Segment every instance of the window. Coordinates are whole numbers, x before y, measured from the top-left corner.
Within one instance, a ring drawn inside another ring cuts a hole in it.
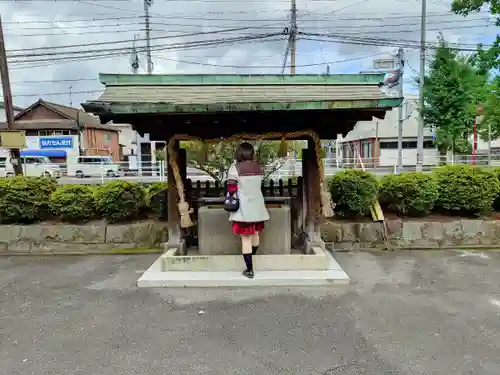
[[[398,143],[396,142],[380,142],[380,149],[397,149],[398,147]]]
[[[362,144],[362,154],[363,158],[371,158],[372,156],[372,145],[371,141],[363,141]]]
[[[405,149],[416,149],[417,147],[417,142],[415,141],[403,141],[402,144],[402,148]]]
[[[107,132],[108,133],[104,133],[104,142],[108,142],[107,143],[112,141],[112,137],[111,133]]]
[[[67,135],[71,135],[72,131],[68,129],[64,129],[62,130],[39,130],[38,133],[39,136],[56,136]]]
[[[435,147],[434,142],[432,141],[424,141],[423,144],[423,148],[426,149],[434,149]]]

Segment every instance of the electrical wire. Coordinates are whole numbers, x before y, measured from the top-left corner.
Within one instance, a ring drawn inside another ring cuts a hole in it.
[[[152,46],[151,51],[160,51],[183,50],[198,49],[199,47],[206,48],[218,48],[222,46],[229,45],[236,43],[245,43],[251,41],[279,41],[283,39],[283,35],[277,34],[280,38],[269,38],[265,36],[237,38],[228,40],[215,40],[203,42],[197,42],[189,44],[180,44],[172,45],[172,44]],[[112,49],[115,52],[100,53],[93,53],[89,56],[75,56],[55,57],[43,59],[35,59],[15,61],[10,61],[9,64],[28,64],[44,62],[47,63],[62,62],[66,61],[71,62],[76,62],[106,58],[108,58],[130,54],[132,47],[126,50]],[[137,52],[145,52],[145,47],[140,48],[135,48]],[[48,64],[40,66],[47,66],[53,64]],[[31,68],[27,66],[23,68]]]
[[[15,52],[38,51],[47,50],[51,50],[69,48],[87,47],[96,46],[102,46],[116,44],[131,43],[135,42],[146,41],[146,38],[140,38],[136,39],[116,40],[111,41],[95,42],[91,43],[66,45],[37,47],[26,49],[16,49],[7,51],[11,54]],[[201,36],[222,33],[238,31],[249,29],[249,27],[241,27],[239,28],[235,28],[220,30],[203,32],[189,33],[177,35],[172,35],[152,37],[151,36],[150,40],[161,40],[166,39],[181,38],[193,36]]]
[[[207,63],[183,60],[168,58],[157,55],[154,56],[157,58],[174,62],[185,64],[205,66],[218,67],[222,68],[243,69],[273,69],[282,68],[283,65],[226,65]],[[323,63],[318,63],[304,64],[296,65],[296,67],[309,67],[322,65],[329,64],[338,64],[343,63],[370,58],[377,56],[382,55],[382,53],[378,53],[376,54],[372,54],[365,56],[355,57],[341,60],[331,61],[326,61]],[[290,66],[285,64],[285,68]]]
[[[103,56],[110,55],[114,53],[120,54],[133,52],[134,47],[124,47],[122,48],[115,48],[95,50],[72,51],[57,53],[50,53],[22,56],[24,60],[15,60],[15,57],[11,57],[11,62],[15,63],[24,62],[36,62],[60,60],[78,57],[93,57],[99,55]],[[217,45],[221,45],[226,43],[265,39],[270,37],[281,36],[282,34],[263,34],[251,36],[240,37],[220,39],[201,41],[196,41],[183,43],[156,45],[151,47],[151,50],[167,50],[188,49],[194,47]],[[142,51],[144,52],[146,47],[140,47],[135,49],[139,52]],[[31,58],[48,57],[45,59],[33,59]],[[60,56],[62,55],[72,55],[70,56]]]

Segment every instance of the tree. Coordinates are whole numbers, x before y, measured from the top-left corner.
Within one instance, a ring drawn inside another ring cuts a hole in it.
[[[429,71],[425,78],[424,85],[424,120],[427,126],[434,128],[436,132],[436,144],[441,155],[445,155],[448,150],[452,149],[458,152],[466,152],[470,150],[469,136],[473,130],[475,112],[477,103],[483,92],[481,88],[485,81],[484,75],[474,66],[470,57],[461,55],[447,44],[442,35],[440,35],[438,48],[436,50],[434,58],[431,62]]]
[[[481,103],[484,105],[484,118],[480,125],[480,134],[483,139],[488,139],[488,127],[491,127],[492,134],[492,138],[496,138],[500,137],[500,95],[498,91],[500,87],[500,76],[497,74],[500,67],[500,37],[498,34],[496,39],[490,47],[486,48],[480,44],[474,58],[474,64],[484,75],[490,74],[487,84],[483,85],[483,99]],[[496,16],[500,14],[500,2],[497,0],[454,0],[452,3],[452,11],[457,14],[467,16],[472,13],[478,12],[484,7],[488,7],[490,14]],[[500,27],[500,19],[497,18],[496,25]]]
[[[227,176],[228,171],[234,160],[234,155],[239,142],[226,142],[222,141],[216,144],[210,145],[203,144],[202,142],[189,141],[187,142],[182,142],[182,147],[187,148],[187,162],[188,166],[198,169],[206,173],[214,179],[222,182]],[[283,166],[284,160],[279,157],[279,150],[281,141],[251,141],[255,148],[257,160],[266,170],[265,178]],[[296,151],[300,143],[293,141],[287,141],[287,147],[289,151]]]

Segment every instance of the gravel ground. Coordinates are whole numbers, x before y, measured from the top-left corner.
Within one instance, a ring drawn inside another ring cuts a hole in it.
[[[500,296],[498,286],[500,279],[500,253],[436,252],[388,252],[379,254],[359,253],[337,254],[338,260],[353,280],[352,285],[318,288],[271,289],[267,288],[235,289],[137,289],[134,282],[155,259],[155,255],[92,257],[22,257],[0,258],[0,374],[74,375],[153,375],[290,374],[319,375],[351,374],[384,375],[393,374],[500,375]]]

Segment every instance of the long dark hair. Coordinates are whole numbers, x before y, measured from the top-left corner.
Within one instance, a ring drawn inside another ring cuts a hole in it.
[[[253,161],[254,159],[255,153],[254,148],[251,144],[247,142],[244,142],[240,144],[236,150],[235,154],[235,158],[237,162],[249,161]]]

